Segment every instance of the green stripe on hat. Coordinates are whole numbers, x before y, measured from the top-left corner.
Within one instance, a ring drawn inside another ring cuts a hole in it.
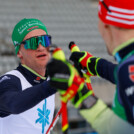
[[[38,19],[30,18],[29,19],[25,18],[23,19],[16,24],[13,30],[12,35],[12,39],[14,46],[17,44],[21,43],[26,35],[33,30],[37,29],[41,29],[45,31],[46,33],[47,34],[48,34],[46,26],[39,20]],[[19,50],[20,46],[16,46],[15,49],[15,53],[17,54]]]

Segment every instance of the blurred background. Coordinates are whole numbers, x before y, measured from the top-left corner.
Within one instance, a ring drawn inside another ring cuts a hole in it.
[[[0,75],[4,74],[4,73],[17,67],[19,62],[15,55],[13,46],[11,38],[12,31],[15,24],[23,18],[35,18],[39,19],[47,26],[48,32],[52,37],[52,42],[57,45],[63,49],[65,53],[67,58],[69,58],[70,52],[68,48],[69,41],[74,41],[79,46],[81,50],[85,50],[88,51],[94,55],[108,60],[114,62],[113,57],[109,56],[106,50],[105,45],[98,31],[98,13],[97,15],[98,7],[98,0],[0,0]],[[87,124],[79,114],[77,110],[75,110],[71,104],[68,104],[68,111],[70,127],[69,134],[93,134],[94,130]],[[110,83],[103,79],[94,77],[96,78],[91,78],[93,88],[95,93],[98,97],[102,99],[110,106],[112,102],[113,95],[115,87]],[[59,134],[61,131],[60,120],[56,125],[54,131],[51,133],[55,134]],[[56,96],[56,112],[60,107],[60,101],[57,93]]]

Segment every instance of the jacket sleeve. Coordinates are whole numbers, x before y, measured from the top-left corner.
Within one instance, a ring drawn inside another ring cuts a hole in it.
[[[129,131],[129,134],[134,134],[134,126],[133,126],[127,122],[123,120],[114,114],[112,110],[105,105],[101,100],[98,100],[96,104],[92,107],[90,109],[86,109],[82,110],[79,111],[82,116],[87,122],[91,124],[92,127],[100,134],[127,134]]]
[[[41,101],[46,98],[52,95],[53,94],[55,94],[56,90],[51,87],[49,83],[49,81],[46,81],[41,84],[39,84],[35,86],[28,88],[23,91],[22,90],[20,81],[17,77],[10,75],[7,75],[0,77],[0,116],[2,117],[6,116],[10,114],[18,114],[27,110],[33,107]]]
[[[114,70],[116,66],[116,64],[114,64],[104,59],[100,59],[98,62],[97,67],[97,72],[99,75],[101,77],[113,83],[114,85],[115,83],[114,74]]]

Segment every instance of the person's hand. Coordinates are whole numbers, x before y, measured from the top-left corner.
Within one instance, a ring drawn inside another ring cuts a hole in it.
[[[47,67],[48,71],[48,75],[50,78],[50,84],[58,90],[60,94],[61,98],[62,101],[66,102],[70,99],[75,107],[79,107],[79,106],[83,100],[84,100],[89,96],[93,94],[93,91],[88,90],[84,85],[84,79],[80,77],[79,73],[78,72],[69,62],[65,61],[64,62],[59,60],[52,59],[48,64]]]
[[[85,51],[81,51],[83,52],[73,52],[70,57],[70,61],[71,60],[74,62],[75,66],[80,66],[81,69],[85,70],[87,75],[92,76],[98,75],[96,68],[97,68],[97,64],[100,58],[96,57],[95,57],[91,54]]]

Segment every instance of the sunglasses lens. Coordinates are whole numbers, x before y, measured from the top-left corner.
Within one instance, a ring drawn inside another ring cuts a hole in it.
[[[36,50],[38,46],[37,38],[34,37],[30,39],[30,41],[31,49]]]
[[[24,48],[27,49],[31,49],[36,50],[38,46],[36,42],[37,42],[36,39],[37,38],[30,38],[32,39],[25,40],[24,44]]]
[[[51,37],[49,36],[45,36],[46,47],[50,46],[51,42]]]
[[[38,37],[37,40],[37,45],[41,44],[41,45],[45,46],[43,45],[44,43],[42,39],[42,37]]]
[[[45,36],[42,36],[42,44],[45,48],[46,47]]]
[[[31,48],[30,44],[30,40],[26,40],[24,46],[25,49],[30,49]]]
[[[24,41],[24,47],[25,49],[29,49],[36,50],[37,49],[39,44],[40,44],[45,47],[46,47],[50,46],[51,42],[51,36],[45,35],[43,36],[37,37],[33,37],[29,39]]]
[[[44,36],[38,37],[38,44],[41,43],[41,45],[45,47],[49,47],[51,43],[51,36],[46,35]]]

